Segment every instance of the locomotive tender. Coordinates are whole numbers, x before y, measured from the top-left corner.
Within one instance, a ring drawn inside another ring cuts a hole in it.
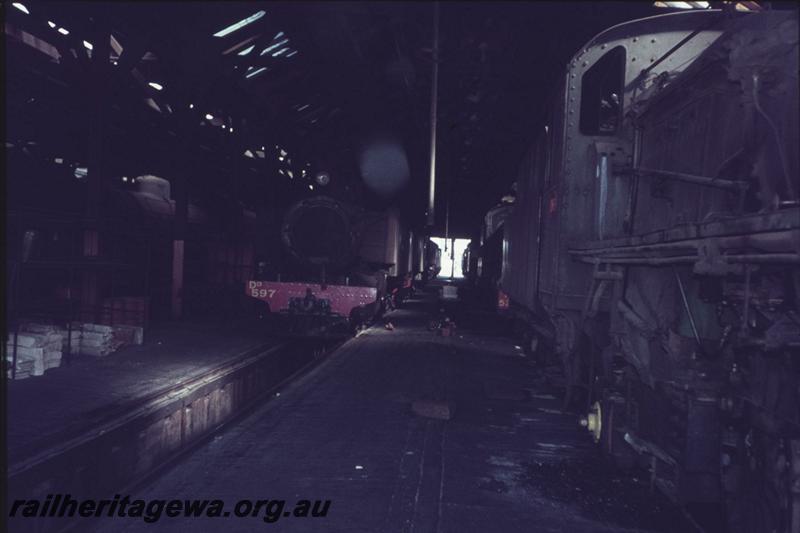
[[[501,289],[510,296],[512,313],[528,328],[529,350],[550,346],[565,370],[565,405],[589,411],[584,421],[602,450],[622,466],[647,465],[654,485],[680,504],[726,517],[730,532],[800,531],[800,220],[798,152],[798,28],[796,11],[735,12],[727,10],[702,10],[661,15],[617,25],[599,34],[573,57],[551,103],[548,121],[519,167],[516,204],[505,225]]]

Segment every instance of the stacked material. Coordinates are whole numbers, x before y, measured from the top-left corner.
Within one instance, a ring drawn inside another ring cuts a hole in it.
[[[34,374],[35,368],[35,363],[34,359],[29,359],[18,357],[15,376],[12,372],[11,367],[13,363],[13,355],[8,355],[7,358],[8,363],[7,368],[7,375],[9,379],[20,379],[24,379],[32,375],[41,375],[39,374]]]
[[[114,328],[105,325],[88,323],[73,323],[73,329],[80,332],[79,354],[102,357],[114,352],[124,343],[120,340],[115,338],[114,333]]]
[[[63,342],[62,337],[55,327],[46,326],[31,332],[27,327],[23,327],[19,333],[9,333],[6,346],[6,359],[10,366],[14,361],[14,357],[16,354],[16,379],[23,379],[30,376],[40,376],[48,369],[60,366]],[[7,372],[10,378],[12,374],[10,367]]]
[[[122,345],[139,345],[143,344],[143,328],[138,326],[128,325],[113,325],[113,333],[114,339]]]
[[[62,341],[61,351],[66,354],[69,343],[71,345],[71,353],[79,353],[81,333],[80,330],[73,329],[69,332],[66,328],[52,325],[33,323],[26,323],[20,326],[20,331],[40,334],[47,333],[56,333],[61,335]]]
[[[9,332],[6,346],[7,376],[12,377],[11,369],[16,348],[16,379],[23,379],[32,376],[40,376],[48,369],[60,366],[62,355],[71,347],[70,353],[102,357],[114,352],[122,345],[140,345],[143,341],[143,327],[126,325],[110,326],[98,324],[74,322],[70,331],[62,327],[31,322],[25,322],[19,326],[19,333]]]
[[[63,352],[67,352],[68,345],[71,345],[69,352],[71,354],[76,354],[80,352],[81,333],[80,330],[73,329],[68,332],[67,329],[62,329],[61,332],[63,337],[63,341],[62,348]]]

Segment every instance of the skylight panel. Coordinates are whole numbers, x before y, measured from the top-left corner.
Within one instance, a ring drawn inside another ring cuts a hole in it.
[[[83,46],[88,50],[93,50],[93,44],[85,40],[83,40]]]
[[[250,16],[236,23],[221,30],[214,34],[215,37],[223,37],[238,30],[247,25],[252,23],[261,18],[265,15],[265,11],[261,10]]]
[[[289,47],[285,47],[272,54],[272,57],[277,57],[289,50]]]
[[[253,50],[255,45],[251,45],[238,53],[237,55],[242,56],[248,55]]]
[[[268,67],[261,67],[247,74],[246,73],[246,78],[248,78],[249,79],[259,75],[269,69],[266,68]]]
[[[243,47],[261,37],[261,34],[257,34],[249,37],[245,39],[230,47],[223,52],[223,56],[228,54],[236,51]]]
[[[265,48],[260,54],[262,56],[288,43],[289,41],[288,39],[284,39]]]
[[[64,35],[68,35],[69,33],[69,31],[62,27],[59,27],[57,31],[61,34]]]
[[[276,40],[284,36],[284,32],[280,31],[282,32],[277,33],[273,39],[274,40]]]
[[[690,2],[680,1],[656,1],[654,4],[655,7],[681,9],[709,9],[710,5],[707,1],[694,1]]]
[[[18,2],[14,2],[13,4],[12,2],[12,6],[26,14],[30,14],[29,10],[27,8],[24,4]]]
[[[119,41],[115,38],[113,34],[111,34],[110,37],[110,45],[114,52],[119,56],[122,54],[123,48]]]
[[[297,109],[298,112],[301,112],[309,107],[309,104],[305,104]]]
[[[163,90],[163,86],[160,84],[156,82],[149,82],[148,85],[153,88],[159,91]]]
[[[48,26],[52,29],[56,28],[56,24],[55,23],[51,21],[47,21]]]
[[[35,36],[20,29],[6,25],[5,29],[7,36],[11,38],[35,49],[40,52],[49,56],[57,63],[60,62],[61,55],[56,47],[45,41],[36,37]]]
[[[287,59],[288,58],[293,56],[297,54],[299,52],[296,50],[294,50],[287,54],[286,55]]]

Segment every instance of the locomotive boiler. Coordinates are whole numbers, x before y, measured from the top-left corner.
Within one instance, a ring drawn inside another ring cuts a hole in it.
[[[528,351],[550,347],[565,371],[565,405],[588,413],[582,421],[603,451],[621,466],[647,467],[654,486],[703,517],[716,516],[733,532],[792,532],[800,530],[800,223],[798,152],[798,27],[796,10],[749,13],[710,9],[657,16],[618,25],[596,36],[572,58],[553,97],[549,119],[519,168],[517,204],[506,222],[501,288],[510,296],[512,312],[528,331]]]
[[[396,211],[372,212],[326,196],[316,196],[298,201],[285,212],[280,231],[282,245],[287,253],[282,268],[274,280],[250,280],[246,286],[247,295],[262,301],[267,312],[287,320],[293,332],[304,335],[314,335],[346,330],[366,325],[386,309],[387,283],[398,285],[394,280],[404,278],[411,265],[408,255],[411,251]]]

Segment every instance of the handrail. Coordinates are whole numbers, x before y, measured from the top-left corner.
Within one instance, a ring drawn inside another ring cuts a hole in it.
[[[660,170],[638,167],[640,168],[627,168],[622,170],[623,173],[634,174],[640,176],[654,176],[697,184],[700,185],[740,191],[746,190],[750,185],[748,182],[740,180],[723,179],[684,173],[664,170]]]

